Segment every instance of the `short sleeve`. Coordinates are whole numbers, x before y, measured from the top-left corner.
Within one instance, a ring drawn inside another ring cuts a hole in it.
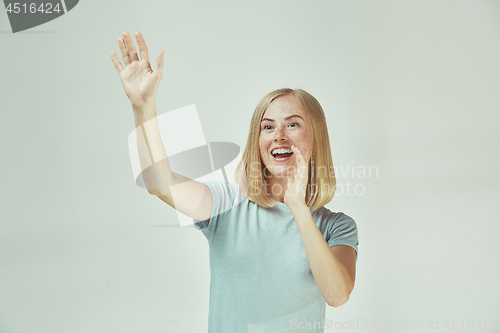
[[[330,247],[337,245],[345,245],[350,246],[356,250],[356,254],[358,254],[358,245],[359,245],[357,225],[353,219],[347,215],[343,213],[337,213],[334,217],[332,221],[329,226],[330,231],[329,233],[331,238],[327,240]],[[356,259],[357,261],[358,255],[357,255]]]
[[[210,233],[213,233],[217,228],[218,224],[230,214],[239,186],[235,183],[226,183],[216,180],[215,180],[201,182],[208,186],[212,195],[212,208],[211,215],[209,222],[193,219],[195,228],[202,231],[208,239]]]

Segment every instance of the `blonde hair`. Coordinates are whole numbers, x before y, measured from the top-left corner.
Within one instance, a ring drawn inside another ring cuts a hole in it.
[[[325,115],[321,106],[315,98],[304,90],[284,88],[269,92],[258,104],[252,116],[247,144],[240,163],[235,174],[235,178],[240,187],[244,190],[247,199],[263,207],[268,208],[274,207],[277,203],[267,192],[267,182],[264,176],[265,166],[261,159],[259,141],[261,126],[261,121],[265,112],[272,101],[281,96],[292,95],[298,99],[309,119],[310,129],[314,127],[312,156],[309,164],[308,197],[307,204],[313,211],[320,208],[332,200],[336,186],[336,182]]]

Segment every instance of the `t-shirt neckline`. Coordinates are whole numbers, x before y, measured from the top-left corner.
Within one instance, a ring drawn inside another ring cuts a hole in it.
[[[284,209],[290,211],[291,211],[289,207],[284,203],[282,203],[276,200],[273,200],[278,204],[274,207],[279,207],[280,209]],[[309,208],[309,209],[312,215],[312,211],[310,207]]]

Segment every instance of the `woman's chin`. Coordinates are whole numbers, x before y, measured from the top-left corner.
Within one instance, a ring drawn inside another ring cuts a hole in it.
[[[292,177],[294,177],[295,171],[293,167],[289,167],[285,168],[274,168],[271,173],[274,178],[281,179],[286,179]]]

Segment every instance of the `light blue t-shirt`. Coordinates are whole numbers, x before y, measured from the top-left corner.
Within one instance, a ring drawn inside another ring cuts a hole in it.
[[[324,332],[324,325],[326,302],[321,294],[312,274],[300,234],[292,213],[286,204],[278,203],[274,208],[264,208],[245,198],[237,183],[225,183],[217,180],[204,182],[211,190],[213,201],[211,217],[208,224],[204,221],[194,220],[196,228],[202,231],[209,243],[210,270],[211,274],[208,329],[208,333]],[[313,219],[330,247],[336,245],[347,245],[353,247],[357,253],[358,239],[357,226],[353,219],[343,213],[335,213],[324,207],[312,212]],[[310,330],[305,329],[307,323],[314,329]]]

